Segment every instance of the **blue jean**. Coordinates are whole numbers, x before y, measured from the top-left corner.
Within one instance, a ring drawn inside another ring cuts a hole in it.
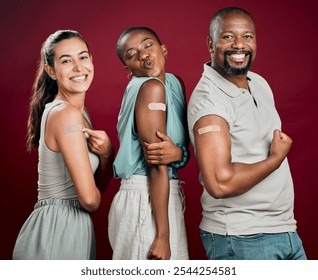
[[[265,233],[261,233],[249,235],[221,235],[208,232],[201,230],[201,237],[208,259],[213,260],[306,260],[307,258],[301,240],[296,232],[289,232],[269,234]]]

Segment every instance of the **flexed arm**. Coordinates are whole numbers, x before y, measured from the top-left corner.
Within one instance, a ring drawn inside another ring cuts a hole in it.
[[[245,193],[277,169],[286,157],[291,147],[292,141],[287,135],[276,129],[273,133],[273,139],[268,158],[262,161],[252,164],[248,164],[236,162],[232,162],[231,155],[231,140],[228,125],[224,119],[215,115],[208,115],[198,120],[193,129],[195,140],[196,156],[201,173],[205,188],[209,194],[215,198],[222,198],[236,196]]]

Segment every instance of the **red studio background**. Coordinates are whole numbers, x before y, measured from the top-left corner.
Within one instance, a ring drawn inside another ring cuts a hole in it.
[[[298,232],[301,237],[309,259],[318,259],[317,181],[317,163],[318,149],[316,144],[318,133],[316,128],[318,95],[315,80],[317,76],[317,56],[315,52],[317,45],[317,27],[315,1],[307,0],[298,1],[278,0],[259,1],[247,0],[238,1],[216,0],[172,0],[150,1],[143,0],[125,1],[93,1],[68,1],[62,0],[46,1],[0,0],[0,15],[1,37],[0,48],[2,65],[0,82],[1,98],[0,118],[2,122],[1,143],[1,204],[0,259],[11,259],[13,247],[20,228],[32,210],[37,198],[37,151],[27,153],[25,146],[28,105],[41,45],[48,35],[59,29],[74,29],[80,32],[87,40],[94,58],[95,76],[93,83],[87,94],[86,102],[95,128],[107,131],[117,152],[118,146],[116,123],[123,92],[128,81],[126,71],[116,55],[115,46],[119,35],[126,27],[144,25],[153,28],[167,47],[169,52],[166,70],[184,78],[188,98],[202,74],[203,63],[210,59],[205,43],[211,17],[219,9],[228,6],[239,6],[250,12],[256,21],[258,47],[257,56],[252,69],[266,78],[273,90],[277,107],[283,123],[283,130],[293,138],[293,147],[288,157],[295,185],[295,214],[298,224]],[[185,181],[186,209],[185,216],[188,236],[190,259],[206,259],[199,235],[198,227],[201,217],[200,197],[202,189],[198,182],[198,169],[193,153],[189,163],[181,172],[181,178]],[[107,233],[107,217],[111,201],[119,186],[119,180],[112,179],[111,183],[103,195],[101,207],[93,216],[97,242],[97,259],[111,259],[111,253]]]

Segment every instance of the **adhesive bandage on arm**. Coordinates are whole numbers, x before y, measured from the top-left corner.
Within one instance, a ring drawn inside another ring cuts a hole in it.
[[[198,129],[198,134],[200,135],[211,132],[219,132],[220,130],[220,126],[218,125],[209,125]]]
[[[157,110],[166,111],[166,104],[162,103],[149,103],[148,106],[149,109],[152,110]]]
[[[83,126],[79,124],[73,124],[75,125],[71,125],[64,128],[64,133],[66,134],[74,132],[81,132],[83,128]]]

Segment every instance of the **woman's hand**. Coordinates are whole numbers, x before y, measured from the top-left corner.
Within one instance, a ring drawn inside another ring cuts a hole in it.
[[[166,238],[159,238],[157,237],[154,241],[149,251],[148,255],[148,259],[151,260],[169,260],[171,256],[169,240]]]
[[[83,132],[89,134],[88,143],[89,150],[99,156],[100,161],[99,166],[95,173],[95,182],[100,191],[100,192],[104,192],[110,181],[112,177],[112,165],[114,157],[114,152],[112,144],[108,136],[105,131],[99,130],[92,130],[84,127]]]
[[[88,134],[89,135],[88,142],[88,146],[90,150],[90,151],[103,158],[107,158],[112,155],[113,151],[113,148],[110,140],[108,136],[105,131],[99,130],[94,130],[86,128],[85,128],[81,131]]]
[[[147,164],[156,165],[165,165],[182,160],[183,153],[181,148],[176,146],[170,138],[166,135],[158,131],[156,133],[159,138],[162,139],[162,142],[154,143],[151,144],[144,142],[143,148],[146,161],[149,163]]]

